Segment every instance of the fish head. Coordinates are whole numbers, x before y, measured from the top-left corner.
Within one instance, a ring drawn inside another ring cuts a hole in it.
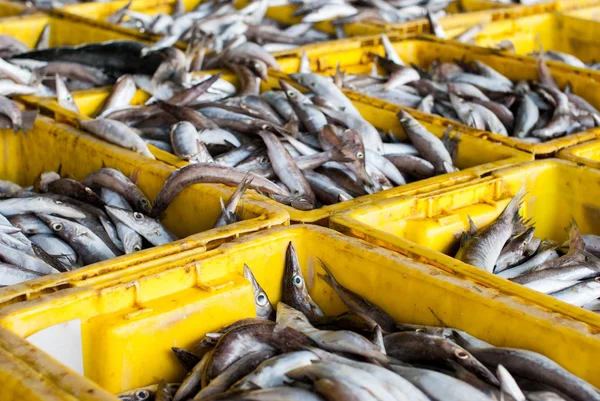
[[[348,143],[348,148],[357,160],[364,166],[365,160],[365,150],[363,142],[360,134],[357,130],[353,129],[346,129],[342,134],[342,139]]]
[[[143,195],[138,196],[138,197],[135,202],[135,209],[140,211],[145,214],[150,214],[152,207],[151,203],[149,199]]]
[[[445,341],[441,346],[445,348],[447,347],[451,348],[447,350],[448,354],[452,355],[453,360],[457,363],[492,385],[500,385],[495,375],[466,350],[450,341]]]
[[[77,223],[72,222],[72,221],[55,216],[47,214],[35,214],[40,219],[56,234],[62,238],[69,240],[75,238],[79,233],[77,229]]]
[[[283,283],[284,301],[289,299],[288,303],[293,306],[300,304],[309,308],[310,308],[309,296],[305,281],[302,273],[295,248],[292,242],[290,242],[287,249]]]
[[[298,83],[303,86],[312,90],[312,89],[316,88],[318,83],[317,79],[318,79],[316,75],[311,73],[294,73],[289,75]]]
[[[130,235],[126,235],[122,240],[125,249],[127,255],[128,254],[139,251],[143,249],[142,238],[137,233],[129,232]]]
[[[113,219],[117,220],[138,232],[144,231],[144,227],[149,228],[154,227],[157,221],[139,212],[130,211],[116,207],[106,205],[105,209],[108,215]]]
[[[280,86],[284,92],[290,102],[293,103],[298,102],[302,97],[302,93],[292,85],[282,80],[279,81]]]
[[[244,277],[252,284],[253,288],[254,296],[254,300],[256,312],[258,318],[273,320],[275,316],[275,312],[266,293],[255,278],[249,267],[244,263]]]
[[[154,399],[155,392],[154,387],[134,389],[117,395],[118,398],[123,401],[149,401]]]

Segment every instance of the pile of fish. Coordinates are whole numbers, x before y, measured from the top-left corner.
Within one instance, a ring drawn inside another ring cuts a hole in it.
[[[323,263],[320,278],[333,288],[349,311],[338,316],[326,317],[308,293],[294,247],[290,242],[287,251],[281,298],[275,309],[248,266],[244,266],[244,275],[252,283],[257,317],[237,321],[215,333],[208,333],[193,351],[173,347],[175,355],[189,373],[181,384],[161,382],[155,385],[129,391],[118,396],[125,401],[159,400],[166,401],[209,400],[378,401],[589,401],[600,400],[598,390],[541,354],[521,349],[495,347],[458,329],[400,323],[377,306],[341,285]]]
[[[600,313],[600,237],[593,235],[582,236],[574,219],[569,229],[569,241],[561,246],[550,240],[542,240],[534,235],[535,229],[518,214],[524,195],[523,188],[510,202],[498,218],[486,227],[479,230],[471,220],[469,233],[462,234],[460,249],[455,257],[462,261],[537,291],[548,294],[567,303],[582,307]]]
[[[55,172],[42,173],[33,187],[23,188],[9,181],[1,181],[0,216],[2,230],[0,234],[0,257],[2,261],[0,279],[0,285],[11,285],[47,274],[69,271],[82,266],[138,251],[145,247],[164,244],[176,240],[158,221],[147,216],[151,209],[150,201],[131,180],[116,169],[103,168],[90,174],[81,182],[68,178],[62,178]]]
[[[271,90],[260,93],[260,82],[267,80],[267,68],[278,68],[277,61],[266,51],[246,55],[247,62],[238,65],[233,62],[245,57],[234,58],[227,64],[238,76],[241,86],[238,90],[219,75],[196,75],[190,87],[175,83],[171,71],[180,67],[185,71],[185,62],[172,58],[163,61],[153,75],[121,76],[96,119],[79,121],[83,129],[110,142],[152,158],[148,143],[192,163],[176,171],[165,185],[164,192],[173,196],[186,186],[195,183],[219,183],[236,186],[249,172],[253,178],[249,186],[286,204],[305,210],[339,202],[441,174],[457,171],[453,161],[458,139],[447,136],[445,143],[405,112],[399,114],[400,121],[411,143],[403,143],[396,136],[382,133],[362,117],[354,105],[330,78],[308,72],[292,74],[292,78],[312,92],[306,95],[287,82],[279,81],[283,90]],[[131,105],[137,86],[153,96],[144,106]],[[76,107],[63,99],[58,99],[65,108]],[[162,198],[160,194],[155,209],[159,213]],[[171,48],[176,55],[180,50]]]
[[[111,168],[103,168],[91,173],[81,181],[65,178],[54,172],[43,173],[32,187],[23,188],[9,181],[0,181],[0,285],[7,286],[48,274],[69,271],[83,266],[155,246],[166,244],[177,239],[156,219],[149,217],[152,208],[149,200],[131,180],[119,171]],[[220,227],[237,221],[236,208],[245,188],[240,187],[228,201],[214,227]]]
[[[130,10],[131,2],[106,18],[106,22],[147,33],[164,36],[152,48],[169,47],[180,41],[189,43],[188,51],[205,54],[209,49],[218,53],[246,42],[262,45],[264,49],[271,52],[291,49],[303,45],[333,39],[329,34],[313,29],[313,23],[318,21],[308,15],[303,23],[287,26],[265,17],[265,13],[270,5],[268,0],[255,1],[241,9],[236,9],[233,1],[201,2],[187,13],[181,0],[176,2],[172,14],[151,14]],[[343,37],[342,29],[337,37]]]
[[[382,35],[386,56],[375,56],[374,71],[369,75],[344,75],[338,70],[336,79],[343,87],[391,102],[441,116],[481,130],[486,130],[500,135],[516,137],[528,142],[537,143],[600,126],[600,112],[586,100],[571,92],[568,86],[563,92],[557,85],[546,64],[543,56],[538,58],[538,67],[540,82],[512,81],[483,62],[476,60],[471,63],[459,62],[434,62],[427,71],[415,66],[408,66],[401,59],[387,37]],[[378,75],[377,65],[389,74],[384,77]]]

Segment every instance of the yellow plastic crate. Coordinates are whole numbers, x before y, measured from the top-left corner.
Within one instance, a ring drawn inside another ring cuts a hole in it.
[[[0,3],[0,18],[13,17],[18,17],[22,14],[26,12],[28,8],[24,3],[2,0]],[[40,13],[36,13],[36,15],[43,15]],[[25,18],[24,16],[19,18]]]
[[[333,213],[361,204],[396,196],[407,196],[471,180],[492,170],[532,159],[532,155],[470,135],[461,135],[470,128],[463,127],[453,131],[452,136],[459,136],[456,164],[462,171],[431,178],[351,200],[309,211],[303,211],[277,203],[263,196],[256,195],[252,196],[283,207],[289,214],[292,222],[327,225],[329,216]],[[378,128],[405,137],[397,116],[400,108],[382,101],[367,98],[351,93],[347,94],[365,118]],[[94,117],[111,91],[107,88],[73,93],[74,100],[84,117]],[[61,122],[77,125],[76,119],[82,116],[60,107],[55,100],[41,100],[31,97],[22,97],[26,103],[37,103],[43,112]],[[417,117],[428,130],[441,138],[447,127],[437,121],[440,120],[420,113],[424,118]],[[188,164],[175,156],[150,145],[150,149],[157,159],[174,166],[180,167]],[[284,74],[272,73],[267,83],[262,83],[263,90],[279,87],[278,79],[288,79]],[[149,97],[145,92],[138,90],[132,104],[143,104]],[[227,74],[222,77],[237,85],[237,78],[231,74]]]
[[[62,8],[53,10],[54,14],[62,16],[75,21],[79,21],[106,29],[138,38],[142,40],[153,42],[161,38],[159,36],[140,32],[139,30],[126,28],[115,24],[110,24],[105,21],[107,17],[128,4],[129,0],[119,0],[107,2],[92,2],[69,5]],[[133,11],[149,14],[165,13],[170,14],[174,11],[175,0],[132,0],[129,9]],[[200,2],[199,0],[183,0],[186,10],[190,10]]]
[[[592,21],[579,19],[563,13],[546,13],[537,15],[529,16],[516,19],[497,21],[484,25],[483,29],[475,38],[475,45],[493,48],[502,40],[508,40],[513,43],[517,54],[525,55],[539,51],[540,44],[545,51],[552,50],[571,54],[583,61],[589,63],[600,61],[600,52],[597,45],[597,39],[600,34],[600,23]],[[464,27],[445,31],[450,39],[464,31]],[[550,64],[558,63],[549,60]],[[596,74],[599,79],[600,75]]]
[[[489,0],[461,0],[461,7],[469,12],[450,14],[438,20],[448,36],[455,35],[477,24],[486,24],[496,21],[508,21],[542,13],[570,10],[593,6],[598,4],[597,0],[566,0],[542,2],[528,6],[523,6],[516,4],[502,4]],[[362,36],[385,32],[396,33],[406,36],[432,33],[427,18],[400,23],[387,23],[365,22],[354,27],[351,33],[355,36]]]
[[[229,199],[234,188],[218,185],[194,185],[181,193],[167,210],[162,221],[167,228],[182,239],[178,241],[91,265],[65,273],[46,276],[9,287],[0,288],[0,305],[31,299],[45,293],[76,286],[88,285],[91,279],[110,279],[123,273],[124,269],[136,271],[138,265],[143,262],[162,263],[160,258],[189,249],[196,249],[200,252],[206,251],[243,234],[289,223],[289,215],[282,209],[274,205],[244,197],[241,210],[243,221],[217,229],[210,229],[221,212],[220,198]],[[4,155],[0,163],[0,178],[13,181],[21,185],[31,185],[39,174],[45,171],[56,171],[60,167],[62,173],[76,179],[83,179],[89,173],[105,166],[117,169],[130,176],[137,174],[137,182],[141,190],[152,200],[156,197],[164,182],[175,168],[165,164],[148,159],[137,154],[106,143],[66,125],[58,124],[46,117],[39,116],[32,131],[27,136],[15,135],[9,130],[1,130],[0,154]]]
[[[559,158],[571,161],[579,165],[586,166],[597,169],[600,169],[600,141],[596,140],[597,141],[592,141],[564,149],[557,154]]]
[[[538,80],[538,75],[536,61],[530,57],[502,53],[489,49],[448,41],[442,41],[428,36],[416,39],[394,40],[393,44],[401,58],[407,63],[412,63],[426,69],[436,60],[444,62],[480,60],[512,80]],[[313,71],[326,75],[332,75],[338,62],[343,71],[349,73],[368,74],[371,70],[373,59],[372,54],[385,54],[378,35],[366,38],[311,45],[290,51],[278,53],[278,62],[286,72],[298,70],[301,51],[306,51],[310,59]],[[464,132],[504,144],[543,157],[550,157],[562,148],[600,137],[600,128],[596,128],[537,144],[528,143],[522,140],[482,131],[468,130]],[[564,87],[569,82],[574,93],[584,98],[600,110],[600,74],[591,70],[575,69],[561,63],[551,63],[550,68],[559,86]],[[459,123],[436,116],[425,117],[426,113],[412,113],[463,130],[467,127]]]
[[[554,298],[519,285],[457,260],[452,257],[458,249],[459,234],[468,230],[468,215],[472,218],[477,227],[482,227],[495,220],[520,188],[524,185],[527,193],[521,214],[535,226],[535,235],[543,239],[551,239],[561,243],[569,237],[565,229],[574,217],[582,233],[600,234],[600,227],[597,223],[600,207],[600,171],[559,159],[548,159],[499,170],[477,180],[451,188],[408,199],[391,199],[363,206],[335,215],[330,220],[330,227],[345,233],[438,267],[444,271],[462,275],[482,284],[522,298],[553,311],[600,328],[600,315],[559,301]]]
[[[600,7],[597,2],[594,4],[590,4],[590,6],[586,8],[579,8],[575,10],[570,10],[564,13],[565,15],[569,16],[583,20],[594,21],[600,21]]]
[[[242,275],[242,264],[247,263],[273,303],[280,301],[286,246],[293,241],[313,300],[329,315],[343,312],[345,307],[329,286],[315,275],[321,271],[317,258],[323,260],[342,284],[373,302],[402,322],[433,325],[446,324],[466,331],[496,345],[525,348],[546,354],[576,374],[598,385],[600,369],[595,356],[600,349],[599,335],[590,332],[591,328],[497,290],[403,257],[394,253],[316,226],[298,225],[244,237],[208,253],[187,252],[190,258],[165,264],[163,268],[94,290],[87,288],[70,289],[0,309],[0,349],[19,362],[22,371],[5,378],[9,389],[5,399],[16,400],[21,392],[30,391],[37,395],[41,386],[57,399],[113,400],[108,394],[154,383],[158,380],[179,381],[185,373],[170,350],[171,346],[191,348],[207,333],[242,318],[255,316],[252,288]],[[28,344],[23,338],[44,329],[78,319],[81,325],[82,352],[85,379],[52,359],[40,350]],[[29,376],[38,377],[37,387],[29,386],[20,390]]]
[[[50,24],[49,47],[77,45],[94,42],[100,42],[112,40],[139,40],[139,38],[122,33],[113,31],[97,26],[59,17],[54,17],[38,14],[29,16],[0,19],[0,34],[10,35],[21,41],[31,48],[34,48],[42,31],[46,25]],[[0,14],[3,6],[0,2]]]

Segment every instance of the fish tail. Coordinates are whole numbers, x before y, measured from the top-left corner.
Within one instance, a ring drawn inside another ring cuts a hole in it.
[[[326,273],[325,275],[318,273],[318,276],[325,281],[328,285],[334,289],[336,289],[339,285],[330,270],[320,258],[317,258],[317,259]]]
[[[571,216],[571,222],[567,228],[569,233],[569,253],[573,252],[577,250],[585,250],[585,244],[582,236],[575,219]]]
[[[521,233],[527,230],[528,226],[527,225],[530,220],[526,220],[520,215],[519,210],[523,203],[523,197],[527,194],[524,185],[517,193],[509,203],[502,213],[500,219],[512,221],[512,233]]]

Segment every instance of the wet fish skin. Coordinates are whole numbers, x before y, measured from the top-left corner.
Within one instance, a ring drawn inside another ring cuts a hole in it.
[[[31,213],[39,213],[54,214],[68,218],[79,219],[86,218],[85,214],[76,208],[68,204],[52,199],[47,196],[31,196],[33,197],[21,198],[13,198],[0,200],[0,213],[4,216],[11,216],[16,214]]]
[[[445,173],[454,171],[454,166],[452,158],[440,139],[426,130],[421,124],[406,112],[402,110],[398,113],[398,117],[403,127],[404,131],[410,139],[412,143],[419,151],[434,167],[437,173]]]
[[[267,151],[274,170],[279,178],[290,190],[293,197],[297,197],[308,203],[308,207],[312,209],[316,203],[316,197],[310,185],[302,173],[289,153],[273,133],[266,131],[259,131],[258,134],[263,140],[267,147]]]
[[[259,323],[249,324],[234,328],[222,335],[216,345],[212,356],[208,362],[205,373],[208,379],[211,380],[244,355],[253,352],[257,352],[265,350],[277,350],[280,352],[287,352],[300,350],[307,346],[312,345],[312,341],[304,335],[288,328],[277,328],[274,322],[266,321]]]
[[[471,351],[475,357],[486,365],[503,365],[511,374],[524,378],[530,378],[535,381],[545,384],[556,389],[576,401],[591,401],[600,400],[600,395],[593,386],[567,371],[556,363],[540,354],[530,351],[515,349],[498,347],[494,348],[475,350]]]
[[[46,252],[57,259],[70,270],[71,270],[77,267],[77,261],[78,257],[76,252],[65,242],[53,235],[41,234],[38,234],[31,236],[30,240],[42,248]]]
[[[497,378],[480,362],[471,354],[468,351],[449,340],[442,337],[416,332],[401,332],[399,333],[394,333],[384,337],[384,342],[389,355],[403,362],[441,362],[445,360],[451,360],[457,363],[476,375],[483,380],[495,386],[499,385]]]
[[[133,209],[144,214],[150,214],[152,207],[151,202],[139,188],[126,176],[121,171],[111,168],[105,167],[94,171],[87,175],[81,182],[84,185],[91,188],[105,188],[115,192],[124,197]]]
[[[524,225],[518,212],[525,193],[523,187],[512,199],[497,219],[489,225],[471,236],[460,248],[455,257],[464,262],[483,269],[489,272],[493,272],[493,269],[505,243],[515,231],[517,232],[521,231]]]
[[[452,377],[435,371],[416,368],[392,365],[392,370],[413,384],[429,397],[433,401],[462,401],[466,399],[473,401],[492,401],[494,400],[482,392],[458,379]]]
[[[135,95],[137,88],[133,77],[129,74],[125,74],[118,78],[118,79],[113,87],[109,96],[106,100],[99,114],[101,116],[113,109],[129,105]]]
[[[252,372],[242,378],[231,387],[231,390],[250,390],[257,387],[262,388],[268,388],[281,386],[285,384],[288,380],[285,375],[287,372],[297,368],[309,365],[313,361],[319,360],[319,357],[312,352],[307,350],[303,350],[284,354],[282,354],[268,360],[264,361]]]
[[[361,335],[351,331],[341,330],[322,330],[314,328],[310,323],[307,317],[301,312],[289,306],[282,302],[277,304],[277,324],[293,329],[304,334],[316,343],[318,347],[333,352],[339,352],[371,358],[381,363],[387,363],[389,358],[373,343]]]
[[[142,250],[142,237],[134,230],[117,219],[113,219],[113,223],[115,224],[118,236],[122,242],[125,253],[128,254]],[[132,209],[125,199],[119,194],[106,188],[101,188],[101,194],[102,198],[106,203],[108,205],[131,211]]]
[[[392,401],[396,399],[395,395],[385,387],[385,383],[368,373],[347,365],[333,362],[318,362],[310,365],[295,369],[285,375],[297,381],[312,382],[322,379],[339,380],[349,382],[362,388],[375,396],[375,398],[381,401]]]
[[[45,222],[52,230],[56,234],[73,248],[82,259],[85,264],[89,264],[99,262],[108,259],[116,257],[115,253],[95,234],[90,230],[83,226],[74,222],[61,218],[45,214],[36,213],[36,216]]]
[[[156,159],[154,156],[149,150],[145,142],[133,131],[126,125],[116,120],[104,119],[96,119],[94,120],[78,120],[81,127],[85,130],[109,142],[134,151],[152,159]]]
[[[166,244],[177,240],[177,238],[162,226],[160,222],[139,212],[134,212],[110,206],[105,206],[105,210],[111,218],[119,220],[148,240],[152,245],[157,246]]]
[[[179,193],[190,185],[198,183],[222,183],[228,185],[237,185],[246,177],[247,172],[242,170],[223,166],[219,166],[212,163],[192,163],[176,170],[168,177],[156,198],[154,207],[149,217],[158,217],[164,212],[172,201]],[[289,193],[266,179],[257,176],[251,173],[253,179],[250,188],[259,190],[263,192],[289,197]]]
[[[15,134],[20,131],[25,132],[23,121],[23,116],[20,109],[16,103],[4,96],[0,96],[0,113],[8,117],[11,121],[13,130]]]
[[[77,200],[99,207],[104,207],[104,201],[90,188],[75,180],[67,178],[60,178],[47,184],[47,191],[53,193],[68,196]]]
[[[271,358],[277,354],[277,351],[271,349],[267,349],[263,351],[249,353],[233,363],[213,379],[212,379],[208,385],[202,388],[195,396],[192,400],[197,401],[209,398],[213,395],[222,393],[228,390],[236,382],[254,370],[262,362]]]
[[[21,283],[22,282],[41,277],[43,273],[23,268],[12,264],[4,263],[0,263],[0,285],[7,286]]]
[[[582,306],[591,301],[600,297],[600,280],[597,278],[580,282],[564,289],[548,294],[560,300],[576,306]]]

